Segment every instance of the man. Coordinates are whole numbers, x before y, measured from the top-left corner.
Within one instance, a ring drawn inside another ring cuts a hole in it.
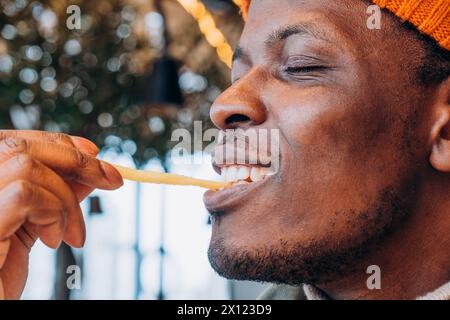
[[[280,284],[269,289],[262,298],[285,298],[382,299],[449,298],[450,236],[450,50],[449,4],[447,0],[417,0],[375,1],[383,8],[380,29],[367,28],[367,7],[373,3],[361,0],[244,0],[243,12],[247,22],[235,54],[232,74],[233,85],[218,98],[211,110],[211,119],[221,129],[278,129],[280,134],[280,166],[276,173],[263,179],[256,174],[251,183],[243,183],[218,192],[207,192],[204,201],[212,216],[213,228],[209,254],[211,264],[219,274],[229,278],[265,281]],[[84,243],[84,228],[77,202],[95,188],[117,189],[122,183],[117,171],[95,158],[97,149],[84,139],[36,132],[3,131],[0,143],[0,232],[1,238],[0,261],[3,298],[18,298],[25,282],[28,250],[38,236],[49,246],[56,247],[62,239],[75,247]],[[376,282],[368,281],[368,270],[375,270]],[[230,170],[227,166],[217,164],[217,171]],[[239,175],[226,173],[231,181]]]

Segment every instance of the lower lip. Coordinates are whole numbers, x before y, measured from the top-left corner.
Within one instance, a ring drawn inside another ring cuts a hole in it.
[[[254,192],[269,181],[271,177],[267,177],[263,179],[263,180],[246,184],[238,184],[218,191],[214,191],[210,190],[205,193],[203,199],[205,205],[208,211],[212,214],[220,213],[237,205],[248,199],[249,195]]]

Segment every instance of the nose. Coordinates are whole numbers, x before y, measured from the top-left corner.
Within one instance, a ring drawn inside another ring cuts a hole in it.
[[[213,104],[210,111],[210,116],[212,121],[219,129],[223,130],[227,129],[244,128],[259,125],[265,122],[267,118],[267,112],[264,104],[260,98],[260,91],[259,88],[262,86],[257,84],[259,80],[257,75],[252,76],[249,74],[235,83],[220,95]]]

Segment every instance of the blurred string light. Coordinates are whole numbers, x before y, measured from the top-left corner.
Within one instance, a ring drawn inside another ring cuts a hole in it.
[[[116,34],[119,38],[124,39],[130,36],[131,32],[131,28],[130,25],[124,23],[120,25],[119,26],[116,31]]]
[[[3,13],[11,17],[17,15],[20,11],[24,9],[28,3],[28,1],[24,0],[17,0],[15,1],[9,1],[11,2],[6,1],[2,1],[0,2],[1,4],[0,8],[3,7]]]
[[[156,116],[152,117],[148,120],[148,125],[150,129],[153,133],[158,134],[164,132],[165,128],[165,126],[164,122],[160,117]]]
[[[132,156],[136,153],[137,149],[137,147],[136,143],[132,140],[129,139],[122,142],[121,148],[123,152],[127,153]]]
[[[142,164],[149,157],[163,156],[168,148],[164,142],[173,126],[181,125],[188,128],[197,115],[197,111],[179,109],[180,113],[157,110],[149,115],[146,107],[136,93],[140,85],[149,60],[155,63],[158,49],[167,45],[171,38],[164,35],[165,28],[164,11],[144,12],[144,22],[135,31],[136,21],[142,19],[143,8],[138,7],[138,11],[131,5],[107,5],[109,9],[101,10],[95,6],[87,6],[81,16],[81,29],[76,32],[58,26],[65,23],[67,16],[64,6],[53,6],[54,1],[29,0],[0,0],[0,13],[6,16],[0,24],[0,83],[7,84],[0,87],[5,108],[0,116],[0,125],[5,128],[42,129],[54,131],[80,132],[102,145],[106,135],[113,132],[124,139],[122,148]],[[222,34],[216,27],[216,23],[201,1],[183,1],[194,5],[192,13],[202,32],[201,37],[213,45],[222,58],[221,52],[231,52]],[[209,92],[211,85],[205,77],[188,70],[176,68],[176,82],[184,93],[201,93],[186,102],[191,106],[199,100],[202,110],[208,109]],[[211,80],[221,77],[224,70],[217,71],[213,68],[205,71],[211,72]],[[141,147],[150,140],[156,142],[152,148]],[[96,105],[108,105],[97,111]],[[146,46],[145,41],[149,42],[151,53]],[[197,36],[190,35],[195,44]],[[173,34],[176,44],[178,34]],[[78,1],[81,5],[90,1]],[[123,108],[127,104],[133,104],[128,108]],[[138,146],[137,151],[131,140]],[[151,36],[142,37],[144,33]]]
[[[31,105],[24,107],[19,105],[15,105],[10,108],[10,116],[15,128],[25,130],[30,129],[34,129],[38,126],[40,119],[40,114],[39,107],[35,105]]]
[[[136,10],[132,7],[127,5],[122,9],[121,14],[122,19],[126,21],[131,22],[136,19]]]
[[[145,23],[146,29],[149,35],[150,44],[157,49],[161,50],[165,47],[164,30],[164,17],[158,12],[148,12],[145,17]]]
[[[81,100],[79,104],[79,109],[82,114],[90,114],[93,110],[94,109],[93,105],[90,101],[86,100]]]
[[[179,80],[179,84],[182,90],[187,93],[201,92],[205,90],[208,86],[208,82],[206,78],[200,75],[194,73],[190,71],[186,71],[180,76]]]
[[[64,46],[64,50],[68,55],[75,56],[81,53],[82,50],[80,42],[76,39],[71,39],[67,41]]]
[[[33,92],[29,89],[24,89],[20,91],[19,95],[19,99],[20,99],[22,103],[27,104],[29,104],[33,102],[35,96]]]
[[[40,83],[40,86],[43,91],[50,93],[55,91],[57,87],[57,81],[51,77],[46,77],[48,76],[44,77],[43,77]]]
[[[23,68],[19,73],[19,79],[23,82],[27,84],[31,84],[35,83],[38,79],[38,76],[37,71],[31,68]]]
[[[64,82],[64,84],[63,82],[59,88],[59,93],[62,97],[67,98],[68,98],[73,95],[74,87],[70,82]]]
[[[234,3],[239,7],[242,5],[243,1],[241,0],[233,0]]]
[[[12,40],[16,37],[17,33],[17,28],[14,26],[10,24],[5,24],[1,31],[1,35],[4,39],[8,40]]]
[[[220,60],[226,64],[227,66],[231,68],[232,58],[233,53],[231,47],[226,40],[222,32],[217,28],[214,20],[212,16],[206,9],[203,3],[198,0],[177,0],[185,9],[188,12],[192,15],[197,22],[200,30],[210,45],[215,48]]]
[[[58,23],[58,19],[56,15],[52,10],[48,9],[41,11],[38,18],[39,26],[43,35],[47,38],[51,37],[53,34],[53,32],[56,27]]]
[[[7,74],[11,72],[13,68],[14,64],[14,62],[12,58],[9,54],[2,54],[4,55],[0,55],[0,73],[7,73]]]
[[[32,45],[34,46],[27,46],[25,50],[25,56],[28,60],[33,61],[40,61],[43,55],[43,53],[42,49],[38,46],[36,45]]]
[[[113,116],[110,113],[106,112],[104,113],[102,113],[99,115],[97,120],[99,125],[104,128],[107,128],[112,126],[114,122]]]

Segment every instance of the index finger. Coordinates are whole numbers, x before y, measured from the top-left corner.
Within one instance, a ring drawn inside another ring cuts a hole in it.
[[[99,153],[99,149],[94,143],[89,140],[82,137],[75,136],[71,136],[63,133],[55,132],[51,132],[35,130],[0,130],[0,141],[9,137],[16,138],[28,139],[37,140],[45,140],[52,143],[61,144],[77,148],[81,151],[90,155],[95,156]]]
[[[108,190],[116,189],[123,185],[123,180],[119,172],[113,166],[94,157],[82,152],[76,148],[65,145],[52,143],[44,140],[28,140],[17,137],[8,137],[0,141],[0,163],[14,156],[21,154],[27,154],[32,158],[40,162],[53,169],[64,178],[68,180],[72,180],[91,187]]]

